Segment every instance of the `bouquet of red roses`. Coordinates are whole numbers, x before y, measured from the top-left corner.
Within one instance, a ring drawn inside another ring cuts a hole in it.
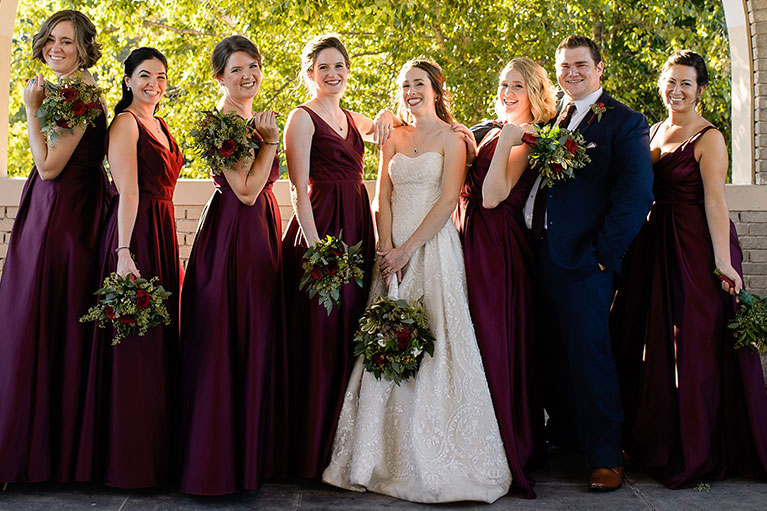
[[[728,327],[733,330],[735,339],[734,348],[739,349],[746,347],[756,350],[761,353],[767,353],[767,298],[752,294],[743,289],[738,293],[739,305],[735,317]],[[717,269],[715,273],[720,280],[734,287],[734,283]]]
[[[62,78],[56,85],[48,81],[44,82],[45,95],[42,103],[35,114],[43,133],[53,147],[57,139],[65,130],[72,134],[75,127],[84,129],[88,126],[93,126],[102,109],[100,101],[102,92],[97,86],[87,84],[79,77]]]
[[[102,295],[97,304],[89,309],[86,315],[80,318],[80,322],[96,321],[99,328],[113,327],[116,333],[111,345],[119,344],[121,340],[133,332],[137,332],[139,336],[143,336],[150,328],[162,324],[166,325],[170,324],[170,317],[164,302],[172,294],[158,284],[158,276],[150,279],[136,278],[133,274],[123,277],[114,272],[105,278],[101,288],[93,294]]]
[[[411,304],[405,300],[388,297],[380,297],[377,301],[368,307],[359,321],[360,327],[353,338],[355,346],[354,356],[363,356],[365,369],[380,380],[381,376],[397,385],[416,374],[425,353],[433,357],[435,337],[431,331],[422,298]]]
[[[523,142],[532,148],[528,158],[531,167],[537,170],[542,178],[540,188],[553,186],[555,181],[574,178],[574,169],[583,167],[592,160],[586,153],[587,145],[581,133],[577,131],[572,131],[555,126],[548,125],[541,128],[535,128],[536,133],[525,133],[522,138]]]
[[[333,307],[340,305],[340,291],[343,286],[353,281],[360,287],[363,287],[364,273],[362,267],[364,259],[361,253],[361,241],[350,247],[341,238],[340,232],[338,238],[328,235],[307,249],[302,266],[305,271],[299,283],[299,289],[307,288],[310,299],[318,294],[320,304],[325,307],[329,316]]]
[[[251,156],[251,150],[259,148],[255,138],[256,131],[254,126],[235,112],[224,113],[216,111],[203,111],[203,116],[197,127],[190,132],[195,142],[196,149],[206,160],[211,171],[215,175],[221,175],[225,168],[232,168],[238,161]]]

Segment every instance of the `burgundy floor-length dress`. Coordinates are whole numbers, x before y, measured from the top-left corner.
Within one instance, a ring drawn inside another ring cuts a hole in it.
[[[280,393],[286,390],[284,302],[282,293],[281,222],[278,204],[272,192],[272,185],[279,175],[279,159],[275,156],[268,180],[253,206],[242,203],[233,192],[224,176],[213,177],[217,189],[208,203],[198,230],[185,275],[181,304],[182,395],[181,444],[181,492],[203,495],[218,495],[259,488],[264,474],[269,475],[269,466],[285,458],[283,434],[286,425],[285,413],[286,397]]]
[[[524,204],[536,178],[535,172],[527,168],[506,199],[493,209],[482,208],[482,186],[498,142],[497,134],[482,146],[467,175],[454,219],[462,238],[468,288],[469,305],[482,359],[514,484],[529,498],[535,497],[529,473],[542,468],[543,408],[537,395],[534,376],[536,366],[533,339],[533,286],[534,256],[523,217]]]
[[[34,167],[26,182],[13,228],[0,284],[0,440],[0,481],[9,482],[63,481],[86,481],[92,478],[93,438],[82,428],[88,369],[91,352],[92,325],[80,323],[79,319],[95,302],[93,293],[99,286],[97,267],[101,258],[98,242],[101,224],[105,217],[110,194],[108,180],[103,168],[106,116],[102,113],[86,131],[63,170],[55,179],[43,181]]]
[[[310,300],[306,290],[299,290],[299,282],[303,272],[301,265],[307,242],[294,215],[283,238],[283,255],[288,316],[289,376],[291,383],[291,422],[294,471],[299,477],[319,478],[329,462],[333,439],[345,392],[354,363],[352,339],[367,300],[375,248],[372,216],[367,192],[363,183],[363,141],[349,112],[345,112],[349,126],[347,138],[341,137],[320,117],[308,107],[300,106],[311,116],[315,130],[311,146],[309,182],[311,203],[317,230],[320,236],[330,234],[337,237],[343,229],[343,240],[351,246],[362,240],[362,252],[365,262],[365,284],[362,289],[352,282],[342,290],[342,304],[329,315],[316,297]]]
[[[713,274],[715,262],[704,206],[704,192],[699,166],[694,157],[694,146],[707,127],[654,164],[654,195],[656,199],[650,218],[631,247],[624,263],[624,273],[611,317],[614,351],[619,371],[625,415],[624,432],[625,450],[651,470],[662,483],[671,488],[687,487],[703,480],[717,480],[733,475],[767,477],[767,397],[758,353],[748,350],[733,350],[733,337],[726,326],[734,311],[734,299],[723,291],[719,281]],[[732,265],[740,274],[742,256],[734,226],[730,223],[730,248]]]
[[[144,278],[158,277],[161,285],[172,293],[166,303],[171,319],[170,325],[154,327],[143,336],[132,334],[115,346],[111,345],[112,329],[97,329],[94,336],[91,395],[95,396],[95,427],[99,435],[98,459],[104,482],[108,485],[123,488],[139,488],[163,485],[176,480],[175,446],[178,441],[177,431],[179,340],[179,296],[181,272],[175,223],[173,193],[183,162],[183,157],[164,120],[159,121],[170,144],[167,148],[136,119],[139,131],[137,150],[139,202],[130,244],[135,263]],[[117,210],[119,196],[115,196],[105,228],[106,257],[101,278],[116,270],[118,241]]]

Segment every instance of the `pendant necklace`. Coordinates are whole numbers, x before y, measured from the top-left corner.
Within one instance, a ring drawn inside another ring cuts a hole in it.
[[[335,122],[336,125],[338,125],[338,129],[342,134],[344,131],[344,129],[342,125],[338,120],[336,116],[332,115],[328,109],[326,108],[324,104],[318,101],[318,103],[322,108],[325,113],[329,116],[331,121]]]
[[[423,136],[416,138],[414,145],[413,152],[414,154],[418,154],[419,152],[418,146],[421,144],[419,143],[425,140],[423,140],[419,141],[418,138],[426,138]],[[427,136],[428,135],[433,127],[436,125],[436,122],[433,122],[429,130],[425,132]]]

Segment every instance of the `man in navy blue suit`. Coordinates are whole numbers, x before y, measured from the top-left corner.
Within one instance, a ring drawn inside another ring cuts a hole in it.
[[[608,328],[608,316],[614,292],[614,278],[620,271],[623,254],[645,220],[652,203],[652,175],[647,122],[645,117],[609,96],[600,86],[604,66],[598,46],[586,37],[572,35],[563,40],[556,52],[556,69],[558,81],[564,93],[555,122],[564,128],[580,131],[586,140],[591,163],[576,171],[573,179],[558,181],[551,189],[534,186],[525,208],[526,221],[537,239],[538,328],[541,341],[545,383],[544,396],[548,415],[547,438],[553,445],[580,445],[593,469],[588,487],[595,490],[613,490],[622,486],[623,474],[620,429],[623,415]]]

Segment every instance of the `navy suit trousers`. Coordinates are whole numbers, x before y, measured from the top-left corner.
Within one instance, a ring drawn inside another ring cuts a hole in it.
[[[603,272],[597,267],[586,276],[576,277],[564,270],[552,260],[547,241],[545,237],[537,242],[537,328],[541,338],[545,405],[550,421],[547,425],[547,434],[552,441],[565,444],[576,440],[593,467],[614,467],[623,465],[620,430],[623,417],[615,362],[612,355],[608,324],[609,311],[613,297],[613,272],[609,270]]]

